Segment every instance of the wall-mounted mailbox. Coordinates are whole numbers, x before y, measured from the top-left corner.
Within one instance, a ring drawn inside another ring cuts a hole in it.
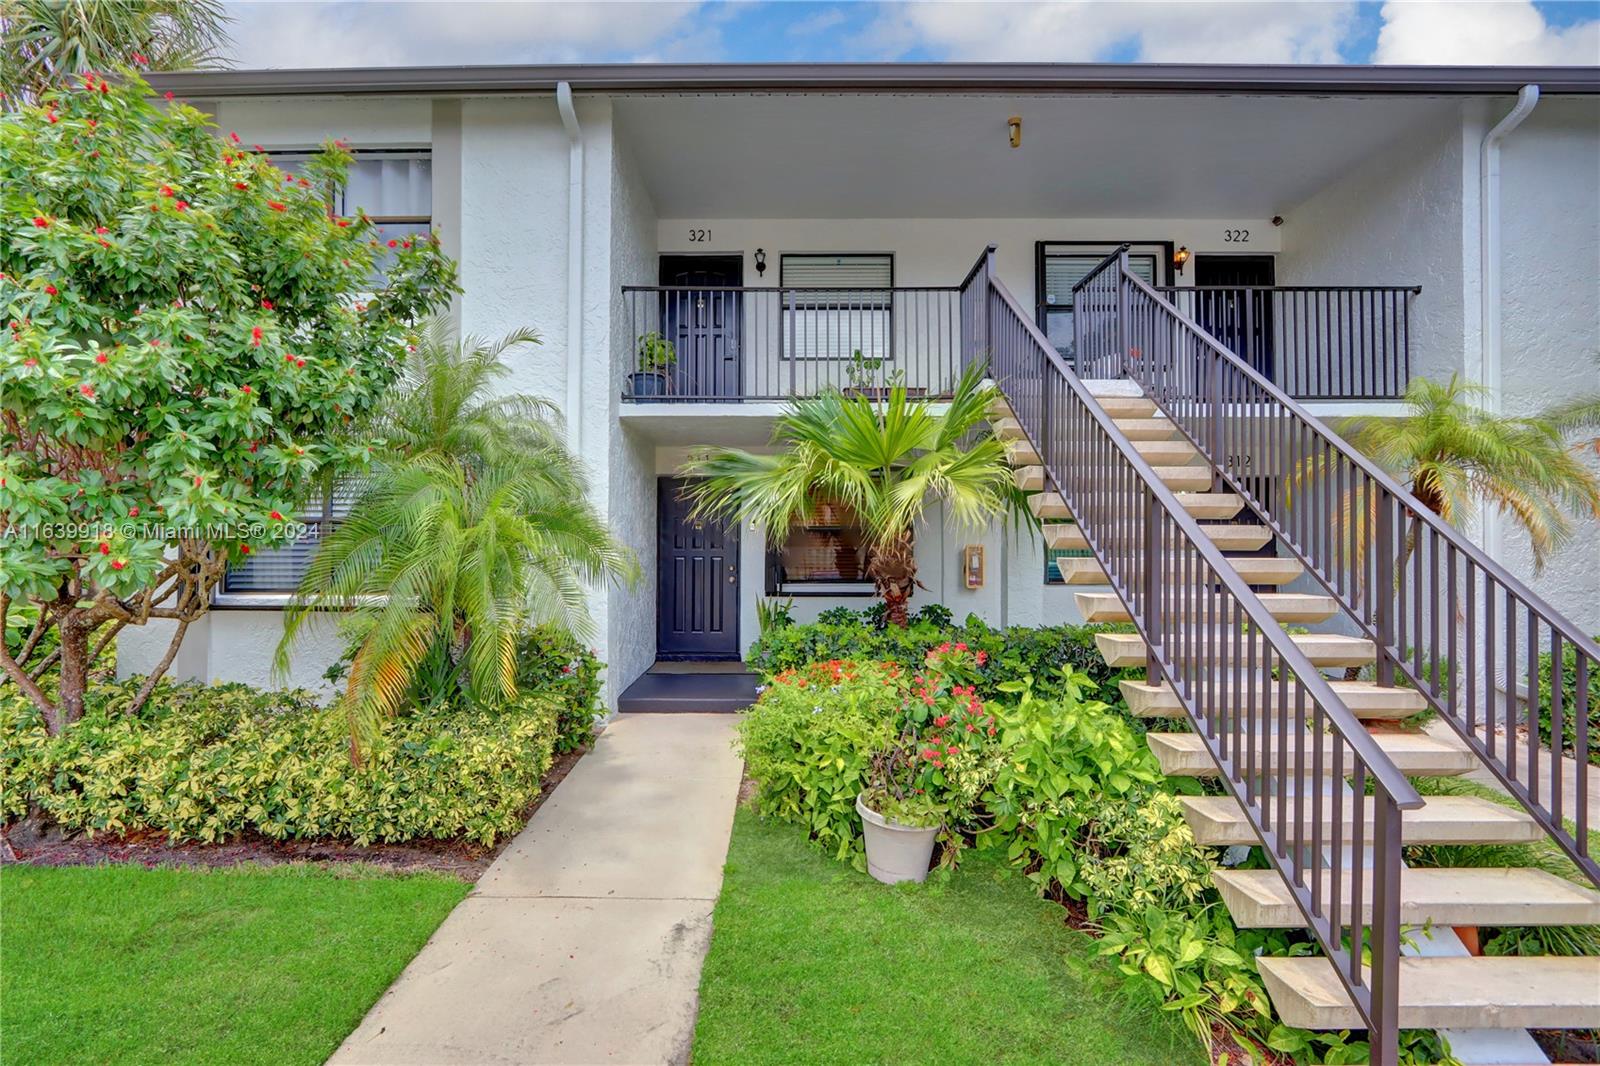
[[[977,589],[983,587],[984,581],[984,547],[980,545],[968,545],[962,551],[962,566],[965,588],[970,589]]]

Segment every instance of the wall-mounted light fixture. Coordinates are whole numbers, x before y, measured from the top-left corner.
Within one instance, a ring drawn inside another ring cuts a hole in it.
[[[764,249],[758,248],[754,254],[754,264],[757,271],[758,275],[763,275],[767,266],[767,259]]]
[[[1009,142],[1011,147],[1015,149],[1020,147],[1022,134],[1022,120],[1020,115],[1014,115],[1007,119],[1009,134]]]
[[[1173,266],[1178,274],[1183,274],[1186,263],[1189,261],[1190,253],[1186,246],[1179,246],[1173,256]]]
[[[984,584],[984,557],[985,553],[983,545],[968,545],[963,548],[962,555],[962,566],[964,586],[968,589],[975,589],[982,588]]]

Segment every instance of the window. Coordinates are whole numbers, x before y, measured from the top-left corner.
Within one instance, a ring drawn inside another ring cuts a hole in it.
[[[863,359],[880,361],[893,359],[892,320],[893,256],[889,254],[841,253],[837,254],[785,254],[780,257],[780,289],[796,291],[784,294],[784,353],[786,358],[820,360],[851,360],[859,350]]]
[[[771,592],[833,593],[838,594],[871,594],[872,585],[866,571],[868,561],[867,534],[851,509],[842,504],[821,503],[805,521],[792,527],[785,542],[769,554],[769,583]]]
[[[390,255],[385,247],[388,240],[428,234],[431,224],[431,152],[425,149],[368,149],[357,151],[349,171],[345,188],[332,191],[330,207],[336,215],[347,216],[364,210],[374,224],[374,233],[385,252],[376,265],[380,274],[386,268]],[[272,160],[287,172],[299,173],[314,153],[275,153]]]
[[[1070,362],[1072,358],[1073,332],[1072,288],[1118,247],[1116,243],[1101,245],[1041,242],[1036,287],[1039,294],[1039,324],[1060,353]],[[1129,249],[1129,267],[1134,274],[1152,285],[1158,284],[1157,265],[1166,253],[1163,245],[1138,244]]]
[[[280,547],[257,550],[225,574],[222,591],[226,595],[271,593],[282,594],[294,592],[316,552],[323,532],[330,532],[349,511],[355,496],[355,488],[342,485],[313,503],[298,518],[310,528],[308,533],[295,542]]]

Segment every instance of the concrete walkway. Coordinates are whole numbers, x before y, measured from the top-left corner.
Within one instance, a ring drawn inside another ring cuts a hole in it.
[[[561,784],[329,1061],[338,1064],[649,1064],[686,1062],[692,1040],[701,967],[711,934],[711,911],[720,888],[742,767],[732,748],[734,715],[619,715]]]

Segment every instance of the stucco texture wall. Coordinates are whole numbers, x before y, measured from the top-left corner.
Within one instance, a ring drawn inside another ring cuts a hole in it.
[[[1443,378],[1462,370],[1468,329],[1465,261],[1476,256],[1476,200],[1466,203],[1464,167],[1468,161],[1467,132],[1458,113],[1451,121],[1424,126],[1375,156],[1361,160],[1311,198],[1283,212],[1282,251],[1278,258],[1277,281],[1283,285],[1417,284],[1423,289],[1412,305],[1412,368],[1415,375]]]
[[[1580,394],[1600,394],[1600,212],[1600,100],[1555,97],[1541,102],[1531,117],[1506,140],[1502,150],[1502,352],[1501,409],[1508,415],[1529,415]],[[1587,634],[1600,633],[1600,521],[1592,516],[1579,521],[1574,539],[1551,559],[1543,574],[1535,574],[1529,541],[1510,523],[1503,523],[1502,561],[1558,610],[1566,614]],[[1589,455],[1589,463],[1600,472],[1600,457]]]

